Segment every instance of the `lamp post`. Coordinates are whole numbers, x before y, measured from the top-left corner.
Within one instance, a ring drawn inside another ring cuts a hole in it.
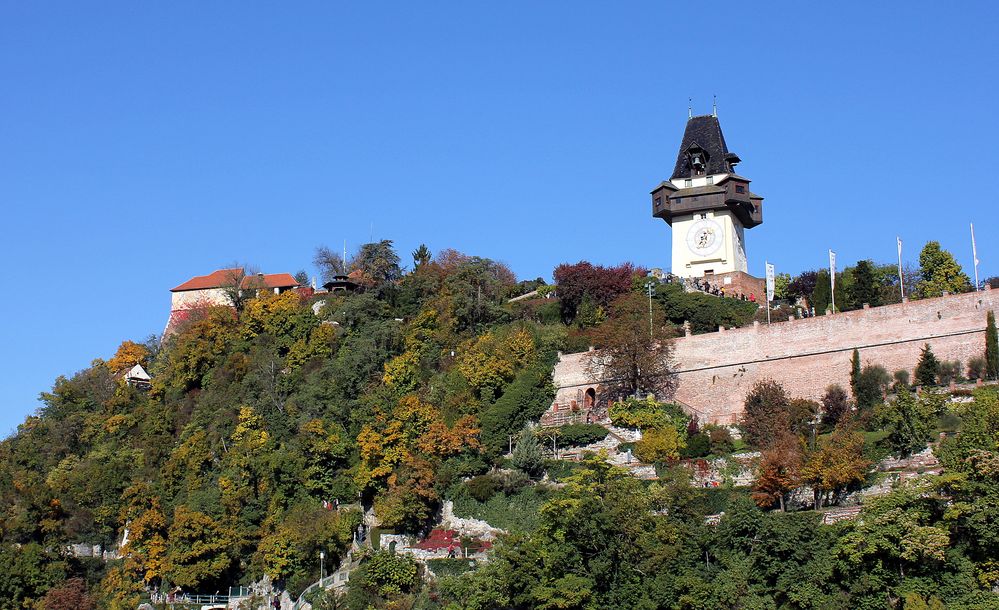
[[[322,581],[324,577],[324,563],[325,555],[324,551],[320,551],[319,555],[320,559],[320,587],[322,587]]]

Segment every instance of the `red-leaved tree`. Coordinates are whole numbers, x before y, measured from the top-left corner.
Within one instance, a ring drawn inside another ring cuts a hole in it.
[[[595,265],[586,261],[573,264],[562,264],[555,268],[553,275],[557,288],[563,319],[567,323],[571,322],[576,316],[578,309],[584,298],[588,297],[597,305],[605,309],[621,295],[629,292],[632,288],[632,278],[636,275],[644,276],[647,271],[630,263],[625,263],[611,267]]]

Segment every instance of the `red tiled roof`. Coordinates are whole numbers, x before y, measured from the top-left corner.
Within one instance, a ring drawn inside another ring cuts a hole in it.
[[[240,288],[247,289],[276,288],[287,288],[299,286],[299,282],[291,275],[287,273],[280,273],[276,274],[265,274],[249,275],[243,278]]]
[[[235,268],[231,269],[222,269],[203,276],[197,276],[187,281],[176,287],[171,289],[172,292],[217,288],[232,284],[235,280],[243,275],[244,271],[240,268]]]
[[[250,275],[244,276],[244,270],[240,268],[222,269],[203,276],[197,276],[172,289],[171,292],[212,289],[231,285],[241,277],[240,288],[249,289],[272,288],[286,288],[298,286],[298,281],[291,275],[287,273]]]

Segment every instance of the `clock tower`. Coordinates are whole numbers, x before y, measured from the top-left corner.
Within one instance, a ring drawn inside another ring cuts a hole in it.
[[[672,274],[688,278],[748,272],[745,244],[745,231],[762,223],[762,198],[749,190],[749,180],[734,171],[741,158],[728,151],[717,115],[692,116],[688,119],[672,176],[651,191],[653,216],[664,220],[672,229]]]

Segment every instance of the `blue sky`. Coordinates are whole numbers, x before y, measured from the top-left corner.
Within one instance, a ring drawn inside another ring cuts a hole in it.
[[[861,258],[894,261],[896,233],[903,237],[909,262],[927,240],[938,239],[971,272],[968,222],[976,222],[982,277],[999,274],[992,175],[999,164],[996,3],[769,3],[762,9],[749,3],[475,3],[15,2],[0,2],[0,193],[4,222],[0,251],[9,285],[0,305],[0,436],[12,431],[56,378],[111,355],[119,342],[161,332],[169,309],[169,287],[233,261],[246,261],[270,272],[309,270],[316,245],[353,248],[370,237],[393,239],[404,258],[423,241],[434,251],[447,247],[506,261],[520,277],[546,276],[561,262],[669,264],[670,229],[650,215],[649,190],[670,174],[692,96],[696,113],[709,113],[714,94],[729,147],[743,158],[740,170],[766,198],[765,224],[746,233],[751,271],[762,276],[764,258],[791,274],[825,264],[827,247],[836,249],[842,267]]]

